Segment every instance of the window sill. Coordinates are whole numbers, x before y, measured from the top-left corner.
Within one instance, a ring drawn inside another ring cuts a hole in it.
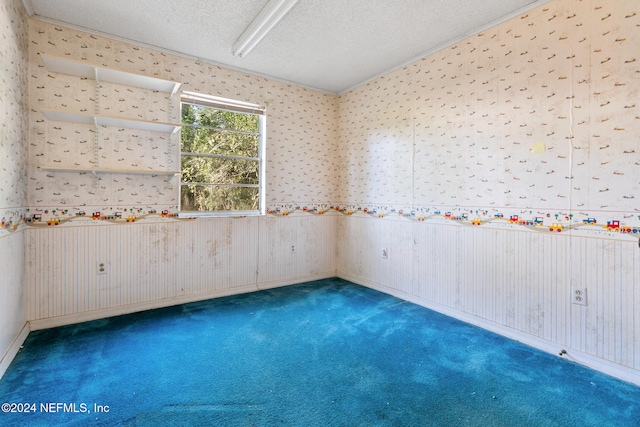
[[[228,217],[250,217],[264,216],[265,214],[259,211],[225,211],[215,212],[211,211],[205,212],[198,211],[190,212],[185,211],[177,213],[179,218],[205,218]]]

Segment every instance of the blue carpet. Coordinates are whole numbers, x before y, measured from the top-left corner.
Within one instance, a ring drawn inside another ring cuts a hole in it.
[[[18,426],[338,426],[640,426],[640,388],[399,299],[338,279],[330,279],[242,295],[222,298],[33,332],[0,382],[0,402],[16,403],[13,409],[36,409],[30,413],[0,413],[0,426]]]

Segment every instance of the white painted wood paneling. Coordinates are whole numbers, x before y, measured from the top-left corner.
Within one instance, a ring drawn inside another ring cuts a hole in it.
[[[338,252],[337,267],[339,273],[381,283],[392,284],[394,288],[411,293],[412,275],[412,254],[411,223],[405,220],[388,218],[382,219],[372,219],[355,215],[348,217],[342,217],[338,223]],[[383,248],[388,249],[388,258],[383,260],[382,253]]]
[[[640,259],[637,242],[572,236],[568,233],[557,234],[421,222],[398,221],[354,216],[339,219],[338,275],[365,284],[432,306],[442,307],[459,317],[474,318],[502,329],[507,328],[535,339],[540,339],[631,369],[640,370],[640,316]],[[571,286],[587,288],[587,306],[572,304]],[[387,270],[378,250],[385,245],[390,246],[390,259],[400,247],[401,259],[394,259]]]
[[[27,231],[28,272],[27,276],[28,318],[36,328],[60,324],[242,292],[283,285],[335,275],[336,216],[305,215],[298,217],[276,218],[253,217],[239,218],[204,218],[193,220],[115,225],[65,226],[31,229]],[[98,274],[99,263],[105,263],[107,274]],[[290,245],[295,245],[296,253],[290,254]]]
[[[377,218],[331,214],[278,217],[218,218],[176,222],[140,223],[119,226],[51,227],[25,230],[27,245],[28,318],[36,328],[293,283],[337,275],[428,305],[439,307],[456,316],[494,327],[509,336],[511,332],[559,346],[625,368],[640,371],[640,355],[638,315],[640,311],[640,266],[637,243],[545,233],[409,221],[401,218]],[[588,305],[571,304],[571,286],[587,288]],[[107,274],[97,275],[98,262],[106,262]],[[382,259],[382,248],[388,249],[388,259]]]
[[[261,221],[258,239],[260,248],[259,259],[259,279],[260,287],[268,287],[305,280],[311,277],[329,277],[335,275],[336,239],[336,228],[337,216],[332,214],[312,216],[308,215],[274,217],[266,217]]]
[[[21,230],[4,236],[0,237],[0,272],[2,276],[0,280],[0,377],[1,377],[18,350],[26,335],[22,336],[21,332],[27,323],[26,308],[26,294],[22,286],[24,278],[24,234]]]

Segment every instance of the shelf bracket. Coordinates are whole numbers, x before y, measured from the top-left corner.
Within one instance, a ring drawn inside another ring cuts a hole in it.
[[[93,170],[91,171],[94,181],[94,188],[98,188],[99,186],[99,179],[100,179],[98,175],[97,171]]]
[[[173,189],[174,187],[174,181],[177,175],[173,174],[175,175],[170,175],[167,180],[167,185],[168,189]]]

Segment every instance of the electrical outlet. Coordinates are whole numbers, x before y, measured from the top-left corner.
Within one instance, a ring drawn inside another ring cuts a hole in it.
[[[382,258],[384,259],[388,259],[388,250],[385,248],[383,248],[382,251]]]
[[[572,287],[572,303],[575,304],[587,306],[587,297],[586,288],[584,288]]]
[[[102,262],[101,261],[98,265],[98,273],[96,274],[100,275],[107,274],[107,267],[106,263]]]
[[[291,254],[295,254],[296,250],[295,245],[291,245],[291,249],[290,250]]]

